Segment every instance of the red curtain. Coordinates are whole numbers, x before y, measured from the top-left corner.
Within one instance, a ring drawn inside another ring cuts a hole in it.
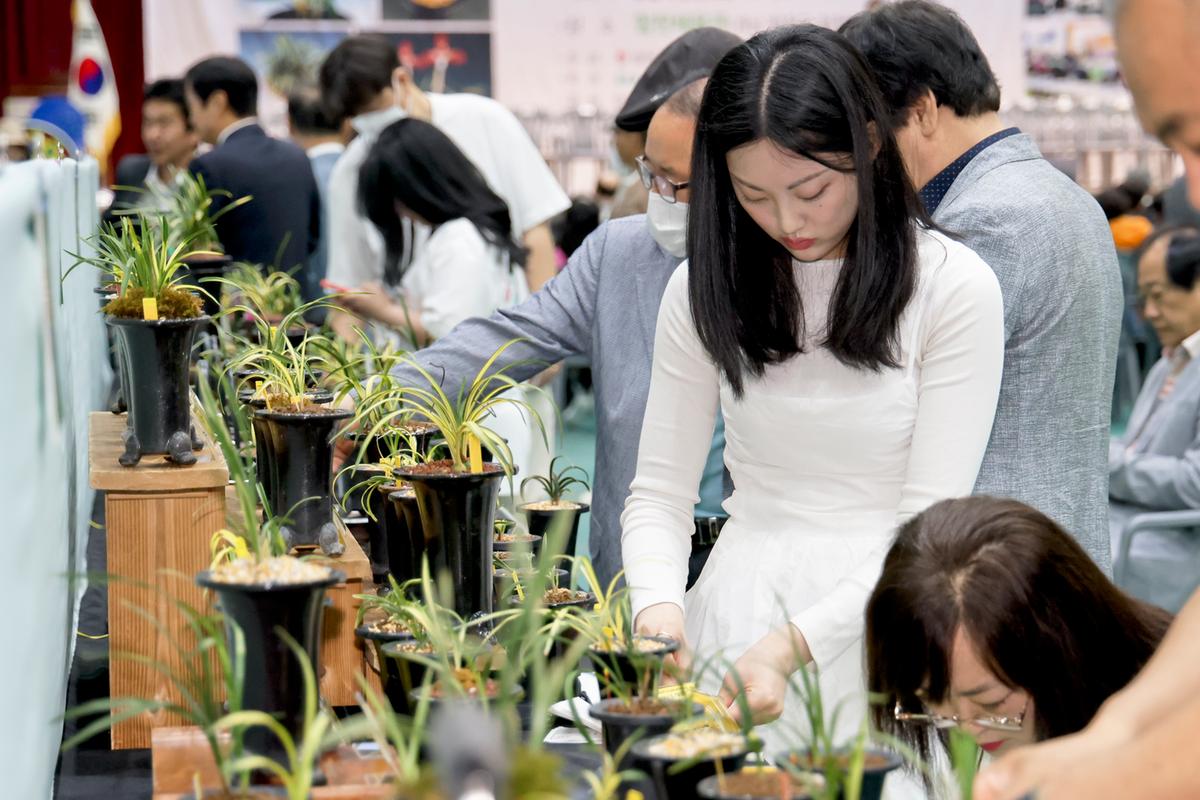
[[[11,95],[40,96],[50,94],[65,94],[69,75],[72,39],[71,0],[0,0],[0,101]],[[143,151],[140,135],[140,110],[143,87],[143,63],[142,0],[92,0],[92,4],[103,31],[113,67],[120,99],[122,131],[115,145],[110,166],[127,153]]]

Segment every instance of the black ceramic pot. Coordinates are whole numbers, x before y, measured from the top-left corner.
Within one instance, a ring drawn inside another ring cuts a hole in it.
[[[450,577],[454,591],[454,610],[465,618],[490,613],[493,607],[492,564],[492,543],[498,493],[505,474],[497,464],[486,464],[482,473],[441,473],[407,469],[396,470],[396,476],[412,484],[416,496],[426,551],[434,577],[445,570]],[[449,462],[432,462],[441,465]]]
[[[327,578],[310,583],[277,585],[250,585],[225,583],[214,580],[209,570],[198,573],[198,585],[216,592],[221,612],[241,629],[245,646],[244,661],[245,676],[242,704],[243,709],[263,711],[278,718],[285,728],[298,737],[302,730],[304,699],[304,683],[302,669],[294,653],[277,631],[286,631],[301,647],[308,656],[315,678],[320,676],[319,656],[326,590],[346,579],[343,573],[332,570]],[[265,727],[253,727],[246,732],[245,743],[248,751],[279,759],[283,754],[282,747],[275,736]]]
[[[351,416],[352,412],[346,409],[299,412],[258,409],[253,413],[259,476],[263,480],[273,512],[290,520],[281,530],[288,547],[319,545],[326,555],[340,555],[344,550],[333,517],[331,478],[333,452],[332,435],[337,424]]]
[[[536,556],[540,549],[542,537],[538,536],[523,536],[521,538],[509,541],[498,541],[493,536],[493,552],[520,552],[524,551]]]
[[[195,463],[189,404],[189,379],[190,353],[197,329],[209,321],[208,317],[151,321],[107,316],[105,321],[113,330],[118,341],[117,354],[129,416],[129,424],[124,436],[125,451],[118,461],[124,466],[135,466],[145,454],[164,454],[177,464],[188,465]]]
[[[860,800],[880,800],[887,774],[901,766],[903,762],[899,755],[885,750],[867,749],[866,754],[867,761],[864,766],[860,796]],[[783,763],[787,761],[802,769],[810,762],[807,752],[791,751],[782,754],[776,759],[776,763]],[[844,775],[838,795],[839,798],[844,798]],[[845,756],[849,758],[848,751]]]
[[[389,493],[384,515],[383,530],[386,543],[388,573],[401,583],[421,577],[421,567],[425,552],[425,540],[416,492],[412,487],[405,487]]]
[[[109,329],[107,333],[109,360],[117,379],[117,384],[111,398],[109,409],[112,414],[122,414],[128,410],[126,402],[127,390],[125,383],[125,372],[121,367],[119,351],[119,342],[113,331]],[[93,292],[97,294],[101,311],[113,299],[117,297],[117,286],[113,283],[93,288]]]
[[[412,695],[423,683],[428,667],[414,658],[413,654],[402,649],[408,642],[403,639],[378,644],[380,656],[380,673],[383,690],[394,711],[400,714],[411,716],[415,708]]]
[[[237,391],[237,399],[244,405],[249,405],[253,410],[266,409],[266,399],[254,397],[258,384],[251,385],[246,383],[245,379],[256,374],[262,374],[254,370],[240,370],[235,373],[235,386],[242,386]],[[256,475],[259,483],[270,493],[275,479],[271,471],[273,464],[258,456],[256,451]],[[256,443],[260,440],[270,436],[270,427],[266,421],[261,420],[255,415],[250,419]],[[333,398],[332,392],[323,389],[313,391],[306,394],[307,401],[315,405],[325,405],[331,402]],[[269,494],[267,498],[271,499],[275,513],[282,513],[286,510],[274,506],[275,498]]]
[[[716,758],[696,761],[685,767],[679,768],[684,759],[655,755],[651,751],[664,735],[638,741],[632,748],[635,767],[647,773],[657,800],[694,800],[697,796],[697,785],[705,779],[718,773],[718,764],[722,774],[729,774],[740,769],[748,754],[747,750]]]
[[[559,520],[567,520],[556,524],[567,524],[568,535],[562,552],[554,555],[567,555],[574,556],[576,551],[578,528],[581,515],[589,511],[589,504],[579,501],[566,501],[571,503],[572,507],[553,510],[545,510],[531,509],[529,504],[521,505],[518,510],[526,515],[529,534],[540,536],[545,541],[553,525]]]
[[[202,299],[205,316],[215,316],[220,310],[220,299],[223,285],[210,279],[224,276],[233,262],[232,258],[226,255],[218,256],[194,256],[184,260],[182,284],[203,290],[197,293]]]
[[[766,781],[770,794],[737,792],[728,786],[722,787],[722,776],[713,775],[700,781],[696,788],[699,797],[709,800],[757,800],[780,797],[785,784],[780,781],[792,781],[792,789],[789,797],[793,800],[811,800],[812,796],[805,788],[780,770]],[[759,767],[750,766],[733,775],[744,773],[748,770],[755,772]],[[724,778],[734,777],[726,774]]]
[[[639,741],[669,732],[671,728],[682,715],[671,711],[682,711],[682,707],[657,714],[647,714],[637,715],[613,710],[624,702],[614,697],[589,706],[589,715],[601,723],[603,746],[607,752],[615,757],[619,749],[632,737],[636,735]],[[619,763],[619,770],[624,771],[634,767],[634,758],[631,749]],[[697,716],[703,712],[700,704],[693,704],[692,715]]]
[[[605,652],[593,646],[589,651],[589,656],[603,690],[606,683],[619,679],[623,685],[637,689],[643,682],[652,693],[658,687],[665,657],[679,648],[679,642],[666,636],[653,637],[638,637],[659,642],[663,647],[654,651],[632,653],[621,651]],[[612,696],[605,691],[606,698]]]
[[[495,570],[493,575],[494,599],[494,607],[500,607],[509,603],[510,598],[517,598],[514,581],[511,574],[513,570]],[[536,578],[536,569],[516,569],[517,577],[521,581],[524,593],[526,585]],[[566,581],[568,574],[566,570],[560,569],[554,569],[551,574],[550,586],[561,586]]]

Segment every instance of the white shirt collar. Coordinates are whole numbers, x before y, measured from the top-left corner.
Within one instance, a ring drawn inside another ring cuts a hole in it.
[[[253,125],[257,125],[258,121],[256,116],[249,116],[238,120],[228,126],[218,135],[216,144],[219,146],[225,143],[230,135],[242,129]]]
[[[399,120],[408,116],[406,112],[398,107],[393,105],[386,108],[357,115],[351,119],[351,125],[360,135],[373,138],[378,136],[386,127]]]
[[[306,153],[309,158],[312,159],[329,154],[339,154],[343,152],[345,148],[342,143],[334,141],[318,143],[307,149]]]
[[[1196,331],[1188,337],[1183,340],[1180,346],[1188,355],[1190,359],[1200,358],[1200,331]]]

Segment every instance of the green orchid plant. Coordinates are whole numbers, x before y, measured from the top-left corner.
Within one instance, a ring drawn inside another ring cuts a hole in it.
[[[203,176],[185,170],[177,174],[175,192],[171,195],[172,203],[164,218],[171,224],[162,224],[163,215],[143,215],[143,227],[147,218],[151,221],[150,228],[159,227],[162,241],[174,245],[183,242],[196,242],[205,255],[219,255],[224,252],[220,242],[215,223],[222,217],[239,207],[251,202],[252,196],[244,196],[235,200],[228,190],[209,188]],[[213,212],[214,197],[226,197],[231,201]]]
[[[330,713],[320,709],[315,675],[306,652],[286,631],[279,630],[279,634],[300,664],[303,677],[303,716],[299,741],[271,714],[255,710],[236,710],[217,720],[214,727],[217,731],[244,732],[248,727],[264,726],[278,739],[287,759],[285,764],[260,754],[244,754],[225,762],[226,780],[234,773],[246,773],[257,770],[270,774],[283,788],[289,800],[308,800],[314,785],[317,761],[322,753],[345,740],[345,734],[334,727],[334,719]]]
[[[413,369],[425,380],[426,387],[400,386],[367,398],[360,398],[352,425],[370,437],[377,436],[398,420],[413,419],[429,422],[436,426],[445,442],[453,472],[469,473],[481,446],[490,449],[508,475],[513,473],[512,455],[507,443],[485,423],[501,406],[514,405],[536,425],[548,447],[548,435],[541,417],[527,402],[503,395],[520,384],[507,374],[524,361],[496,368],[505,352],[520,340],[512,340],[500,347],[482,366],[470,384],[462,387],[453,399],[446,393],[437,379],[409,354],[399,356],[399,362]]]
[[[192,248],[194,238],[176,236],[173,244],[159,238],[152,229],[144,225],[139,228],[129,218],[121,218],[119,227],[105,226],[87,240],[94,250],[92,255],[71,254],[77,261],[63,276],[64,280],[77,266],[87,264],[97,268],[117,290],[117,297],[105,305],[104,312],[118,317],[182,319],[200,317],[202,308],[199,297],[180,287],[185,275],[186,259],[205,251]],[[169,223],[162,217],[162,227],[169,227]],[[146,316],[148,307],[153,309],[151,318]]]
[[[128,652],[113,652],[113,658],[133,661],[162,677],[172,688],[177,700],[164,697],[104,697],[73,707],[63,715],[66,720],[91,718],[100,714],[62,744],[64,752],[121,723],[145,714],[173,713],[200,730],[221,776],[222,788],[229,794],[237,771],[233,764],[242,754],[242,731],[233,731],[231,737],[224,737],[219,723],[226,713],[240,710],[245,676],[244,661],[244,639],[241,629],[217,613],[205,613],[176,598],[159,586],[140,587],[161,595],[186,621],[190,641],[185,643],[174,636],[159,615],[130,604],[129,609],[151,625],[168,647],[173,663],[143,654]],[[227,637],[227,627],[234,644],[230,647]],[[102,580],[123,580],[104,576]]]
[[[582,468],[573,465],[560,470],[555,470],[555,465],[562,456],[557,456],[551,460],[546,476],[532,476],[522,480],[520,488],[523,493],[529,483],[538,484],[547,495],[550,503],[557,505],[561,503],[568,490],[579,485],[585,490],[589,490],[590,486],[587,480],[587,475]],[[576,477],[571,473],[577,473],[580,477]]]

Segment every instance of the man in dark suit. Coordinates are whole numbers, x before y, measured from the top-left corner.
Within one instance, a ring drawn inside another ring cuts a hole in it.
[[[192,121],[201,139],[215,145],[214,149],[191,162],[191,171],[204,179],[208,188],[227,190],[231,196],[214,196],[213,211],[245,195],[253,200],[223,215],[217,222],[217,232],[225,252],[235,260],[256,263],[283,270],[303,266],[319,241],[321,205],[317,187],[307,155],[295,144],[269,137],[256,122],[257,78],[249,66],[238,58],[212,57],[191,66],[185,77],[185,94]]]
[[[162,79],[149,84],[145,89],[142,110],[141,136],[147,153],[126,155],[116,166],[113,203],[103,216],[105,221],[112,222],[117,219],[116,211],[138,207],[165,210],[169,207],[177,173],[186,169],[195,156],[198,138],[191,124],[181,79]]]

